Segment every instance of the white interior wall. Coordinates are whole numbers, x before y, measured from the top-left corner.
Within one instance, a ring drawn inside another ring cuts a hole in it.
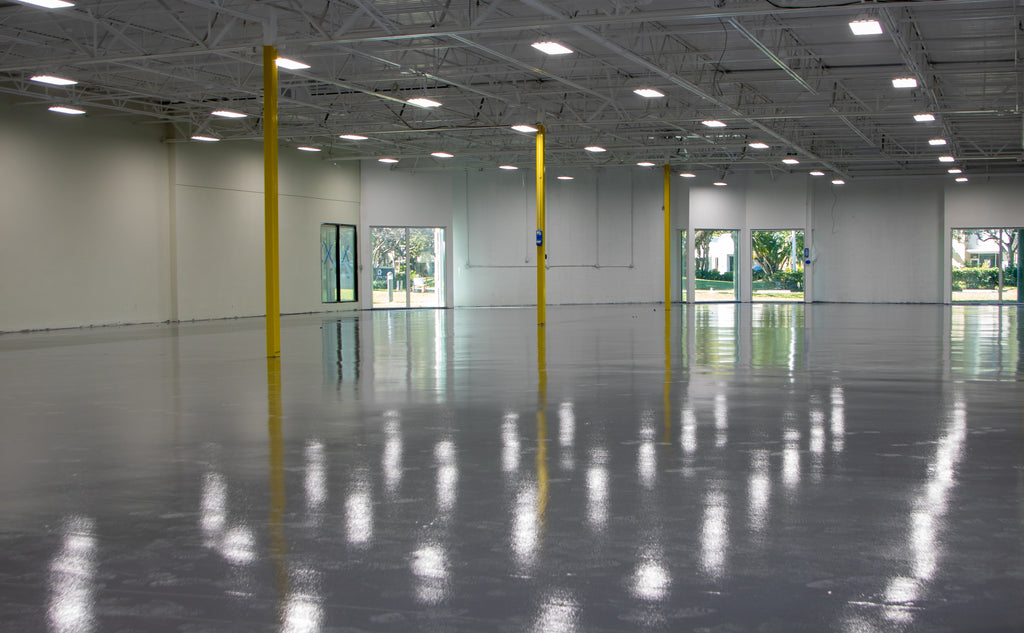
[[[901,178],[881,180],[856,180],[842,186],[835,186],[822,179],[814,182],[812,264],[815,274],[812,287],[814,301],[857,302],[942,302],[949,298],[942,290],[943,251],[940,228],[943,223],[944,180],[924,178]]]
[[[162,143],[163,125],[129,124],[91,116],[66,117],[0,99],[0,188],[4,191],[0,220],[0,331],[261,315],[264,311],[262,152],[260,143]],[[355,308],[355,304],[320,304],[319,225],[323,222],[359,224],[359,165],[333,166],[318,158],[282,148],[280,164],[280,212],[281,305],[283,313]]]
[[[262,144],[254,143],[177,143],[171,148],[175,156],[175,193],[177,318],[181,320],[260,315],[265,314],[263,166]],[[359,224],[359,166],[355,163],[327,163],[314,154],[281,148],[279,154],[279,244],[281,303],[282,314],[356,309],[359,303],[321,304],[319,231],[321,223]]]
[[[262,156],[259,143],[162,144],[163,128],[88,117],[65,117],[0,100],[0,185],[4,189],[0,227],[0,331],[118,323],[259,315],[263,313]],[[370,307],[370,225],[439,226],[447,230],[448,305],[533,305],[535,298],[535,196],[533,171],[405,171],[377,165],[334,164],[281,148],[281,310],[286,313]],[[749,234],[752,229],[805,227],[814,253],[808,297],[818,301],[891,302],[946,302],[948,298],[950,228],[1020,226],[1024,177],[975,178],[961,186],[943,178],[856,180],[841,188],[804,175],[734,177],[725,189],[684,182],[673,175],[673,229],[717,228],[741,230],[737,262],[749,261]],[[548,295],[550,303],[655,302],[662,300],[662,172],[657,169],[572,169],[573,182],[550,181],[548,200]],[[323,305],[319,301],[319,226],[324,221],[360,226],[360,304]],[[678,296],[678,234],[673,236],[673,293]],[[749,299],[749,287],[741,274],[741,299]]]
[[[168,255],[167,216],[168,198],[166,149],[160,144],[161,126],[127,126],[113,122],[53,114],[40,105],[16,105],[0,99],[0,285],[0,331],[54,328],[121,322],[150,322],[164,319],[168,309],[165,290]]]
[[[450,305],[466,306],[533,305],[536,300],[536,195],[534,174],[531,170],[506,171],[498,170],[404,171],[365,165],[362,173],[364,225],[443,226],[450,229],[449,256],[451,280]],[[558,170],[557,174],[574,175],[575,181],[558,181],[550,174],[546,200],[547,296],[550,304],[659,301],[662,297],[662,175],[631,168]],[[371,239],[365,230],[362,249],[369,253]],[[364,278],[368,284],[371,272],[365,269]]]

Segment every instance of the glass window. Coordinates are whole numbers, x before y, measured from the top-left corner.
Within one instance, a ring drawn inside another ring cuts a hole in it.
[[[372,303],[374,308],[398,308],[445,307],[444,265],[445,241],[443,228],[382,227],[371,227],[373,279],[373,298]]]
[[[350,225],[322,224],[320,230],[321,256],[321,299],[323,303],[349,302],[356,301],[356,227]]]
[[[1024,295],[1020,287],[1024,281],[1019,274],[1023,228],[964,228],[952,230],[951,243],[951,301],[956,302],[988,302],[1017,303]]]
[[[755,230],[751,232],[752,275],[751,273],[752,297],[753,301],[804,301],[804,273],[802,255],[804,244],[804,230]]]
[[[680,232],[680,255],[679,259],[680,265],[680,300],[684,302],[687,301],[687,272],[688,268],[687,249],[687,241],[686,243],[687,233],[686,229]]]
[[[694,250],[695,301],[701,302],[716,301],[736,301],[735,268],[736,249],[738,238],[738,230],[721,230],[697,229],[693,234]]]

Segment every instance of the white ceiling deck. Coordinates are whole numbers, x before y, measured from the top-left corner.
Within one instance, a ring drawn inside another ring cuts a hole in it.
[[[718,177],[743,171],[804,173],[815,168],[847,178],[899,175],[944,175],[951,165],[976,175],[1022,172],[1021,56],[1024,39],[1020,0],[944,0],[814,3],[803,0],[617,0],[344,0],[77,0],[74,7],[51,10],[0,0],[0,92],[15,95],[20,108],[74,103],[92,117],[123,117],[139,124],[167,124],[168,139],[184,141],[197,132],[228,140],[261,139],[262,45],[274,43],[281,55],[311,64],[307,71],[281,71],[280,136],[285,147],[316,145],[325,161],[395,157],[398,169],[494,168],[501,164],[534,165],[534,138],[508,129],[514,123],[543,123],[547,130],[548,163],[555,166],[632,166],[643,160]],[[864,14],[880,21],[882,35],[853,36],[847,22]],[[529,46],[536,40],[555,40],[573,49],[572,54],[550,57]],[[40,73],[78,80],[75,86],[53,87],[29,80]],[[244,112],[249,117],[229,120],[210,116],[216,108]],[[426,110],[406,103],[420,95],[444,104]],[[893,88],[894,77],[915,77],[918,88]],[[653,86],[666,96],[647,100],[632,91]],[[933,112],[935,122],[916,123],[913,114]],[[364,142],[339,139],[346,132],[369,137]],[[727,125],[715,130],[701,124],[709,118]],[[608,149],[598,155],[581,149],[590,144]],[[433,151],[451,152],[456,158],[433,158]],[[943,148],[928,144],[934,137],[949,141]],[[954,165],[937,161],[941,154],[955,157]],[[748,147],[756,140],[769,144],[768,150]]]

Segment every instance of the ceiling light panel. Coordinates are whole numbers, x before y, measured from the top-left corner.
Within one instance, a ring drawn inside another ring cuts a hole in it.
[[[425,108],[436,108],[441,106],[441,103],[431,99],[423,97],[416,97],[416,98],[407,99],[407,103],[418,107]]]
[[[30,77],[30,80],[35,82],[58,86],[65,86],[74,85],[78,83],[77,81],[60,77],[49,75],[38,75]]]
[[[642,97],[647,98],[659,98],[666,96],[662,92],[656,89],[650,88],[638,88],[633,90],[634,93]]]
[[[22,3],[49,9],[64,8],[74,6],[74,3],[63,0],[17,0]]]
[[[867,19],[859,19],[849,22],[849,27],[852,33],[857,36],[874,35],[882,34],[883,32],[881,25],[876,19],[865,18]]]
[[[310,65],[304,63],[296,60],[282,57],[278,57],[275,61],[277,67],[289,70],[298,70],[309,69]]]
[[[64,106],[54,105],[56,106],[49,106],[48,110],[53,112],[70,115],[81,115],[86,113],[85,110],[68,106]]]
[[[893,78],[892,83],[893,87],[898,88],[916,88],[918,85],[916,78],[910,77],[903,77],[901,78]]]
[[[532,47],[548,55],[561,55],[570,54],[574,52],[573,50],[557,42],[551,41],[539,41],[531,44]]]

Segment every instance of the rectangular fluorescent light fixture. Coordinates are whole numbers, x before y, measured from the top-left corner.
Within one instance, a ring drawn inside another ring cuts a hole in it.
[[[826,174],[822,171],[818,170],[814,170],[809,172],[810,175],[818,177],[823,176]]]
[[[962,169],[958,168],[951,168],[946,171],[950,174],[960,174],[962,173]]]
[[[955,162],[955,158],[953,156],[949,155],[945,155],[938,158],[939,162],[948,163],[950,163]]]
[[[557,180],[569,181],[574,179],[574,177],[570,176],[566,176],[562,175],[564,176],[557,176]]]
[[[439,158],[453,158],[454,156],[453,154],[441,151],[437,151],[439,152],[434,152],[430,155]]]
[[[532,125],[520,124],[511,126],[511,129],[519,132],[526,133],[536,133],[540,130]]]
[[[311,152],[318,152],[323,151],[319,148],[308,146],[298,146],[296,149],[300,151]]]
[[[354,134],[344,134],[339,136],[339,138],[354,141],[358,141],[367,140],[368,137],[360,135]]]
[[[769,145],[765,143],[761,142],[753,142],[748,144],[748,146],[754,149],[768,149]]]
[[[310,68],[310,65],[291,59],[282,57],[278,57],[275,61],[276,67],[292,70],[301,70]]]
[[[935,116],[930,113],[921,113],[914,115],[914,120],[918,122],[926,122],[935,121]]]
[[[853,34],[858,36],[867,35],[873,35],[882,34],[882,29],[881,25],[877,20],[871,19],[858,19],[849,22],[849,26]]]
[[[712,183],[715,187],[716,186],[722,187],[727,186],[727,183],[723,181],[717,181]]]
[[[935,138],[928,141],[929,145],[934,146],[943,146],[947,144],[946,139],[940,138]]]
[[[513,165],[501,165],[497,168],[504,170],[518,170],[518,167]]]
[[[831,181],[833,185],[844,185],[845,181],[841,179],[834,179]]]
[[[557,42],[549,41],[539,41],[531,44],[532,47],[540,51],[549,55],[561,55],[573,53],[573,50]]]
[[[966,177],[959,177],[955,179],[955,182],[959,183],[963,183],[968,182],[968,178]]]
[[[634,93],[642,97],[649,98],[657,98],[666,96],[661,91],[651,88],[638,88],[633,90]]]
[[[584,148],[586,152],[587,151],[593,153],[599,153],[607,151],[604,147],[593,145],[592,146],[588,146]]]
[[[781,160],[785,164],[790,165],[794,165],[799,164],[799,160],[794,158],[785,158]]]
[[[642,161],[637,163],[636,162],[637,166],[646,167],[654,167],[655,163],[648,161]]]
[[[399,159],[384,157],[378,159],[378,162],[389,164],[399,163]]]
[[[214,116],[225,118],[244,118],[248,116],[247,114],[239,112],[226,110],[218,110],[210,113]]]
[[[18,0],[22,3],[51,9],[58,8],[62,8],[74,6],[74,3],[62,0]]]
[[[910,77],[903,77],[901,78],[893,78],[892,83],[893,87],[898,88],[916,88],[918,84],[916,78]]]
[[[442,105],[440,102],[435,101],[428,98],[420,97],[416,97],[408,100],[407,99],[407,103],[418,107],[425,108],[436,108]]]
[[[192,140],[204,142],[218,142],[220,139],[213,137],[202,135],[194,135],[190,137]]]
[[[55,112],[63,114],[74,115],[80,115],[85,114],[85,111],[80,109],[66,106],[55,105],[48,108],[49,111]]]
[[[73,80],[49,75],[38,75],[30,78],[33,81],[58,86],[66,86],[78,84],[77,80]]]
[[[726,123],[718,120],[705,120],[701,122],[704,126],[714,128],[721,128],[726,127]]]
[[[695,174],[688,172],[683,172],[679,174],[679,176],[685,178],[695,178],[696,176]]]

